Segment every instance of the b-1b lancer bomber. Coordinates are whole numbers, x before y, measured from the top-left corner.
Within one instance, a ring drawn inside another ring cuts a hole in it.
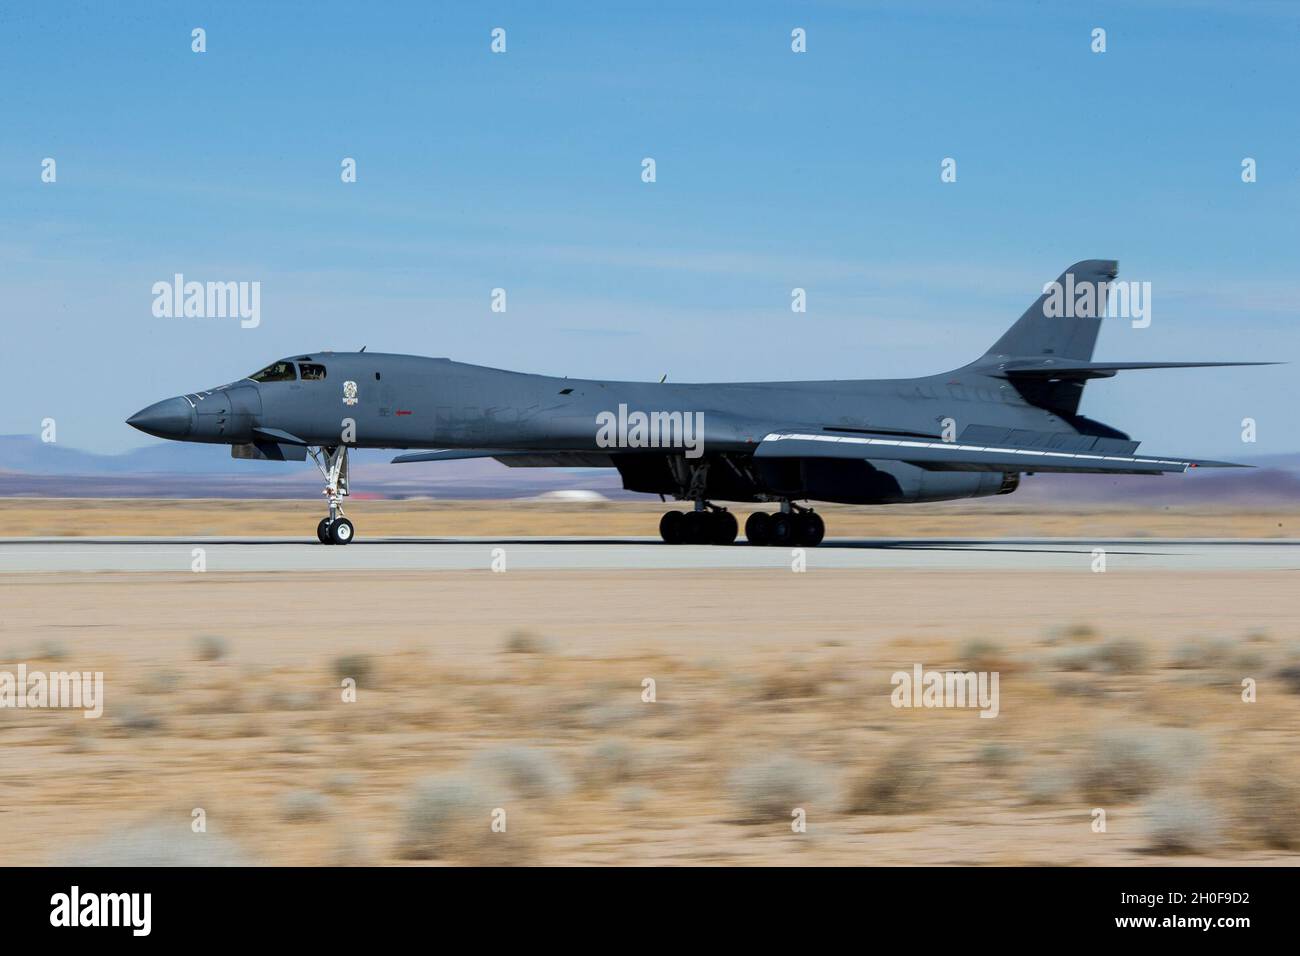
[[[691,503],[692,509],[664,513],[658,528],[665,543],[732,544],[740,532],[734,514],[714,501],[770,504],[775,510],[750,514],[744,528],[749,544],[816,546],[826,530],[811,501],[865,505],[936,501],[1012,493],[1026,472],[1155,474],[1228,463],[1137,453],[1137,440],[1077,412],[1086,382],[1128,370],[1270,363],[1212,362],[1096,362],[1092,356],[1118,263],[1107,259],[1074,263],[978,360],[952,371],[920,378],[706,384],[646,383],[559,378],[402,354],[317,352],[284,358],[235,383],[160,401],[129,417],[128,424],[151,435],[182,441],[229,444],[235,458],[305,461],[309,453],[323,474],[329,510],[316,529],[321,543],[350,543],[355,529],[341,508],[348,491],[348,455],[351,448],[407,449],[395,462],[490,458],[512,467],[605,467],[619,470],[624,488]]]

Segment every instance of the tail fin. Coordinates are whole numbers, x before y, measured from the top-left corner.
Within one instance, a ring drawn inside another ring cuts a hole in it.
[[[1027,403],[1057,414],[1078,433],[1127,440],[1122,432],[1077,415],[1086,381],[1097,378],[1107,378],[1126,370],[1277,364],[1268,362],[1093,362],[1092,356],[1103,317],[1107,314],[1109,287],[1119,272],[1116,260],[1084,260],[1071,265],[1055,282],[1048,284],[1033,305],[999,338],[981,358],[957,371],[968,371],[1009,382]]]
[[[1035,303],[988,350],[984,359],[1021,358],[1048,356],[1086,361],[1091,359],[1103,316],[1106,310],[1108,283],[1118,275],[1118,262],[1114,260],[1085,260],[1073,264],[1053,283],[1049,283]]]

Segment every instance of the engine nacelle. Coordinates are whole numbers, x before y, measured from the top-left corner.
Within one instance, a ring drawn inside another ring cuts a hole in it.
[[[876,461],[849,459],[755,459],[770,494],[849,504],[885,504],[938,501],[1012,493],[1019,486],[1019,475],[1014,473],[929,470],[903,462],[882,460]]]

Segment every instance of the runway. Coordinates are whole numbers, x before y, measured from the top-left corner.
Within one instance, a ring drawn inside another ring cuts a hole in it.
[[[1073,538],[963,539],[831,539],[798,555],[788,548],[752,547],[668,546],[654,538],[359,538],[348,546],[327,546],[302,538],[242,538],[220,537],[166,538],[85,538],[0,538],[0,574],[75,572],[193,572],[200,567],[207,572],[343,571],[470,571],[654,569],[791,569],[801,557],[808,569],[894,569],[1064,571],[1093,573],[1103,551],[1106,571],[1300,571],[1300,539],[1077,539]]]

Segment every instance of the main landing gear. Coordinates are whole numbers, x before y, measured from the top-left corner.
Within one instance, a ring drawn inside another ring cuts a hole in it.
[[[352,541],[354,536],[354,524],[343,514],[342,499],[348,495],[348,446],[309,448],[309,452],[327,482],[322,493],[328,500],[329,515],[321,520],[317,527],[317,536],[322,544],[346,545]]]
[[[661,536],[667,544],[703,544],[728,545],[735,542],[739,530],[736,518],[726,510],[701,501],[697,505],[695,510],[690,512],[669,511],[662,516],[659,527]]]
[[[746,538],[751,545],[764,545],[796,547],[815,547],[821,543],[825,534],[825,525],[823,519],[810,509],[801,509],[786,501],[780,512],[773,514],[759,512],[750,515],[746,522],[745,529]]]
[[[821,543],[825,534],[825,526],[821,517],[809,509],[799,508],[787,502],[782,504],[782,511],[775,514],[752,513],[745,523],[745,535],[751,545],[766,545],[796,547],[814,547]],[[730,512],[706,502],[699,502],[692,512],[669,511],[662,516],[659,527],[662,539],[669,544],[703,544],[730,545],[736,541],[738,530],[737,521]]]

